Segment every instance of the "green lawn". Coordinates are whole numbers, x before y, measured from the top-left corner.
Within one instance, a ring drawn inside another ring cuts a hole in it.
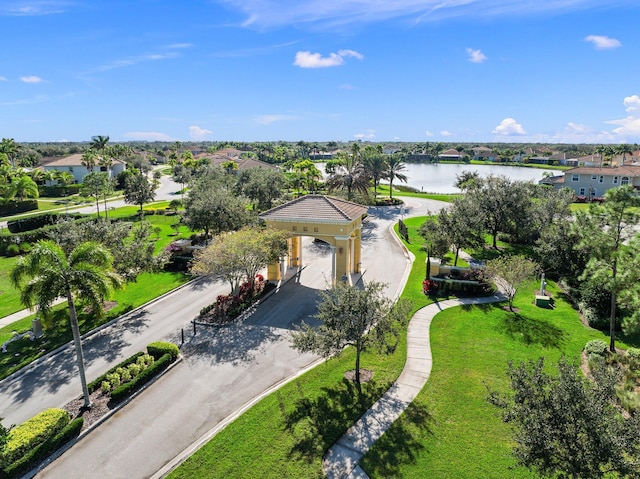
[[[180,273],[162,272],[160,273],[143,273],[135,283],[128,283],[124,289],[116,292],[113,298],[117,305],[102,318],[97,318],[93,315],[82,311],[82,307],[78,307],[79,312],[78,317],[80,328],[83,334],[116,317],[141,305],[183,284],[191,278]],[[62,304],[53,308],[51,326],[46,329],[45,334],[41,340],[33,341],[26,339],[9,344],[8,353],[0,355],[0,379],[23,367],[39,357],[72,340],[66,304]],[[21,333],[30,329],[33,316],[24,319],[6,326],[0,329],[0,344],[12,338],[15,332]]]
[[[425,477],[425,473],[434,478],[529,478],[538,476],[516,466],[510,454],[511,442],[509,429],[502,421],[497,410],[486,401],[487,387],[504,392],[508,389],[507,360],[520,361],[545,355],[551,364],[563,354],[576,358],[586,341],[595,338],[607,339],[603,333],[583,327],[578,316],[555,285],[549,280],[548,289],[556,300],[554,310],[540,309],[531,304],[537,283],[533,282],[516,297],[515,306],[521,309],[518,318],[496,306],[457,308],[444,311],[435,318],[431,329],[434,364],[431,378],[417,399],[363,460],[364,469],[372,477]],[[362,403],[357,405],[357,393],[343,379],[343,372],[353,367],[353,350],[348,350],[343,357],[333,359],[309,372],[258,403],[217,435],[171,474],[170,478],[251,478],[260,470],[260,477],[322,477],[321,460],[323,453],[352,423],[366,407],[402,370],[407,344],[403,341],[391,357],[366,353],[362,367],[376,370],[375,383],[367,386]],[[415,232],[425,218],[410,218],[405,221],[409,229],[410,243],[406,245],[416,257],[403,297],[414,300],[414,310],[431,302],[420,292],[424,271],[425,252],[420,251],[421,241]],[[621,338],[617,344],[626,347]]]
[[[22,309],[20,301],[20,294],[18,290],[14,288],[9,279],[10,272],[17,261],[17,257],[11,257],[11,258],[2,256],[0,259],[0,317],[3,317]]]

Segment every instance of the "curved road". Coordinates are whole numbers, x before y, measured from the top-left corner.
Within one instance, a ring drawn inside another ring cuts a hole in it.
[[[227,285],[210,282],[193,283],[120,319],[83,342],[88,366],[87,375],[91,379],[153,341],[164,338],[180,342],[180,329],[184,328],[187,341],[181,350],[185,359],[168,374],[78,443],[38,475],[43,478],[63,478],[86,477],[88,471],[99,471],[103,477],[147,478],[151,476],[252,399],[317,361],[316,355],[298,353],[289,346],[290,329],[303,320],[312,323],[316,305],[317,290],[325,288],[331,271],[329,251],[309,241],[305,241],[303,255],[304,270],[268,299],[242,324],[216,329],[200,328],[193,337],[189,321],[218,294],[227,292]],[[48,407],[59,407],[78,395],[80,389],[72,349],[68,348],[59,354],[33,365],[22,373],[0,382],[0,416],[5,417],[5,424],[19,423]],[[405,207],[371,208],[368,222],[363,228],[363,280],[380,280],[388,283],[387,294],[394,297],[401,289],[409,263],[405,253],[388,229],[402,215],[415,216],[437,211],[446,204],[441,202],[410,198]]]

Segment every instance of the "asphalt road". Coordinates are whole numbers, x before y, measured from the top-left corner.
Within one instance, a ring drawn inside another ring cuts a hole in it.
[[[89,378],[95,377],[114,364],[144,348],[149,342],[164,338],[178,340],[180,329],[184,327],[188,339],[182,349],[184,361],[39,474],[43,478],[62,478],[85,477],[96,472],[105,477],[150,478],[166,464],[256,396],[318,360],[314,355],[298,353],[290,347],[289,336],[293,326],[303,320],[312,322],[317,300],[317,290],[325,288],[331,273],[329,250],[308,240],[303,242],[303,262],[307,267],[267,300],[243,324],[216,329],[201,329],[191,338],[189,321],[220,292],[227,293],[228,286],[217,283],[198,283],[171,294],[136,313],[128,315],[84,342]],[[78,395],[80,386],[76,371],[73,350],[69,349],[45,362],[38,364],[16,377],[0,382],[0,408],[6,424],[19,423],[47,407],[59,407]],[[405,208],[372,208],[363,232],[363,264],[365,281],[376,280],[387,283],[387,295],[394,296],[400,291],[409,265],[406,255],[389,231],[389,226],[401,216],[415,216],[438,210],[445,204],[433,201],[409,199]]]

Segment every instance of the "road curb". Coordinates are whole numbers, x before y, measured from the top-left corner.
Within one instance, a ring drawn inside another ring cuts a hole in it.
[[[200,278],[196,278],[145,303],[109,321],[86,333],[81,336],[81,340],[85,340],[111,326],[118,321],[124,319],[129,315],[132,315],[141,310],[164,299],[171,294],[196,283],[203,280]],[[15,372],[0,381],[0,383],[11,382],[17,380],[22,376],[28,373],[43,362],[48,361],[65,350],[74,346],[72,340],[42,356]]]

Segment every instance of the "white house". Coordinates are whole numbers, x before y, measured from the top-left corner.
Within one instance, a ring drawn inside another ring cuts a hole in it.
[[[619,186],[630,185],[640,191],[640,166],[630,165],[600,168],[583,166],[566,170],[563,175],[545,178],[539,181],[540,184],[552,185],[555,189],[568,188],[574,191],[576,195],[588,197],[602,197],[608,190]]]
[[[119,160],[113,160],[111,167],[102,166],[98,165],[94,166],[92,170],[82,164],[82,154],[74,154],[48,163],[43,166],[45,172],[48,171],[64,171],[72,174],[76,183],[81,183],[86,175],[91,172],[108,172],[110,177],[114,177],[126,169],[126,163]]]

